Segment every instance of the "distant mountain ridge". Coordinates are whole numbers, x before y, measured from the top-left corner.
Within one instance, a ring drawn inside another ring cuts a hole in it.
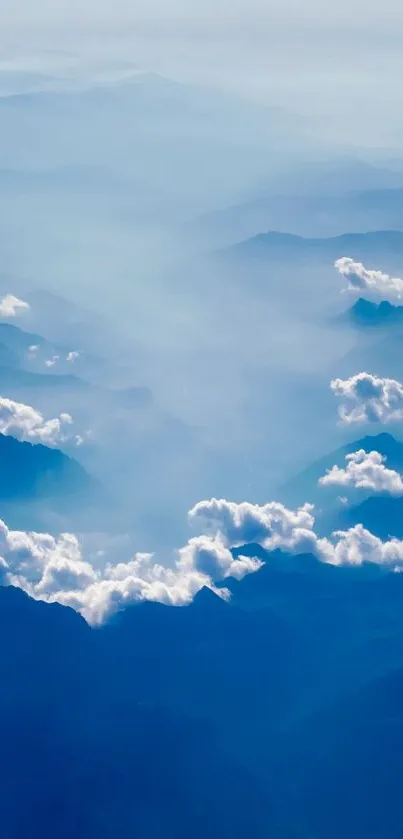
[[[224,247],[249,238],[264,231],[272,230],[289,231],[294,235],[307,236],[318,235],[328,237],[341,235],[346,229],[360,231],[382,229],[403,230],[403,190],[402,185],[354,191],[348,188],[350,180],[347,170],[342,170],[337,191],[330,189],[325,195],[322,182],[317,185],[324,192],[313,194],[308,186],[294,194],[276,193],[274,189],[256,195],[246,202],[214,211],[196,221],[192,229],[193,234],[200,237],[207,245],[212,242],[218,247]],[[370,166],[363,179],[371,178]]]
[[[0,322],[0,341],[4,344],[12,351],[20,357],[26,354],[31,346],[35,346],[41,348],[50,345],[41,335],[23,330],[21,327],[5,322]],[[51,348],[56,350],[56,347]]]
[[[343,314],[341,319],[347,319],[360,326],[369,327],[403,323],[403,306],[392,305],[389,301],[382,301],[378,304],[364,299],[365,298],[359,298],[350,309]]]
[[[0,323],[0,387],[5,395],[24,401],[25,391],[43,390],[63,393],[74,392],[79,396],[88,395],[110,400],[112,396],[123,407],[145,407],[152,403],[152,395],[148,387],[136,386],[113,390],[104,385],[102,374],[102,360],[84,354],[72,363],[65,361],[70,347],[51,343],[38,333],[30,333],[13,324]],[[95,384],[82,377],[82,370],[86,375],[87,369],[90,374],[94,372],[96,381],[101,381]],[[45,361],[51,359],[55,354],[59,355],[53,368],[47,368]]]
[[[371,495],[360,503],[341,511],[339,516],[338,525],[342,528],[347,528],[360,523],[366,528],[383,540],[394,538],[403,539],[403,497],[396,496],[387,495]]]
[[[306,257],[324,259],[331,262],[344,255],[353,256],[360,259],[371,258],[376,258],[377,254],[383,255],[386,250],[391,256],[403,256],[403,232],[396,230],[377,230],[364,233],[346,233],[336,237],[310,238],[274,231],[259,234],[223,250],[217,252],[217,256],[224,258],[286,259],[291,260],[302,259]]]
[[[96,491],[97,483],[92,479],[78,462],[57,449],[48,447],[39,443],[32,443],[18,440],[11,436],[0,434],[0,466],[2,478],[0,485],[0,497],[3,501],[26,500],[56,499],[68,495],[74,496]]]
[[[346,444],[316,460],[296,475],[283,484],[279,491],[281,498],[291,505],[312,501],[325,502],[324,488],[318,486],[318,480],[334,465],[344,468],[346,455],[361,449],[365,451],[377,451],[387,459],[387,465],[390,469],[403,470],[403,442],[398,441],[390,433],[382,432],[376,435],[369,435]]]

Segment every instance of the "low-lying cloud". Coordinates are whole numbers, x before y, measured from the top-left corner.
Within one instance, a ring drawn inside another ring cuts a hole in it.
[[[58,361],[59,359],[59,355],[54,355],[49,359],[45,360],[45,366],[47,366],[49,368],[54,367]]]
[[[248,557],[233,557],[222,538],[203,535],[193,538],[182,548],[178,550],[173,567],[165,567],[155,561],[152,554],[138,553],[127,563],[107,563],[101,568],[97,568],[90,562],[84,559],[79,541],[73,534],[62,534],[58,539],[48,534],[30,533],[9,530],[5,523],[0,521],[0,573],[3,584],[19,586],[34,598],[70,606],[82,613],[89,623],[97,624],[105,620],[110,614],[131,602],[149,600],[177,606],[188,604],[203,586],[215,587],[213,583],[233,577],[239,580],[247,574],[258,570],[262,564],[260,560]]]
[[[0,317],[5,318],[12,318],[17,316],[20,312],[26,311],[30,309],[30,305],[26,302],[22,300],[11,294],[6,294],[0,301]]]
[[[330,385],[331,389],[337,398],[342,400],[338,413],[342,422],[350,424],[359,423],[373,423],[378,422],[383,424],[401,420],[403,416],[403,385],[395,379],[385,378],[362,372],[344,380],[335,378]]]
[[[57,446],[71,438],[70,427],[74,423],[69,413],[62,413],[56,418],[45,420],[42,414],[31,406],[8,399],[0,396],[0,433],[12,436],[21,441],[26,441],[34,443],[41,443],[50,447]]]
[[[236,503],[222,499],[214,499],[198,502],[190,511],[188,515],[191,523],[199,522],[211,532],[218,533],[224,538],[230,547],[238,547],[246,543],[258,543],[269,549],[274,549],[278,547],[293,550],[297,547],[302,551],[311,549],[314,522],[313,505],[306,503],[296,510],[291,510],[278,502],[272,502],[262,505],[253,504],[249,502]]]
[[[209,525],[215,533],[216,537],[224,540],[228,547],[237,547],[251,541],[256,541],[268,551],[278,548],[294,554],[311,553],[323,562],[338,565],[350,564],[357,565],[367,562],[394,566],[403,563],[403,541],[394,538],[384,542],[359,524],[346,531],[335,531],[330,538],[319,538],[314,531],[313,505],[305,504],[296,510],[291,510],[276,501],[261,506],[247,502],[237,503],[221,499],[213,499],[200,502],[189,512],[190,521],[198,520]]]
[[[349,257],[342,257],[335,262],[335,267],[339,272],[347,281],[347,286],[345,290],[372,302],[379,303],[382,301],[387,301],[394,305],[403,305],[403,279],[398,277],[392,277],[379,270],[367,269],[361,262],[355,261]]]
[[[367,452],[361,449],[345,456],[347,465],[344,469],[334,465],[324,476],[319,479],[319,484],[325,486],[348,487],[372,491],[377,493],[384,492],[394,495],[403,495],[403,483],[402,476],[397,472],[385,466],[386,458],[376,451]]]
[[[222,499],[210,499],[199,503],[189,513],[190,522],[209,530],[191,538],[186,545],[176,551],[172,568],[155,561],[153,554],[138,553],[128,562],[111,563],[103,557],[104,565],[99,567],[100,556],[98,551],[95,564],[83,556],[83,550],[76,535],[65,533],[56,538],[49,534],[31,533],[10,530],[4,522],[0,521],[0,579],[3,585],[16,585],[35,598],[69,606],[77,610],[92,624],[102,623],[114,612],[133,602],[149,600],[175,606],[188,605],[204,585],[216,590],[215,584],[231,577],[240,580],[246,575],[258,571],[264,563],[260,559],[242,555],[234,557],[231,550],[253,540],[268,550],[279,548],[294,554],[310,552],[321,561],[337,565],[360,565],[367,561],[396,569],[403,565],[403,540],[391,539],[384,542],[359,524],[346,531],[337,531],[329,538],[319,538],[314,531],[313,507],[307,504],[293,511],[274,501],[262,506],[245,502],[240,504]],[[229,597],[228,590],[219,589],[220,596]]]

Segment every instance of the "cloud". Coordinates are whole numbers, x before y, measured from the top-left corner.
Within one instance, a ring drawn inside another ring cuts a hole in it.
[[[385,300],[394,305],[403,305],[403,279],[399,278],[395,278],[378,270],[367,269],[361,262],[357,262],[349,257],[342,257],[335,262],[335,267],[339,272],[347,281],[347,286],[346,290],[373,302],[378,303]]]
[[[66,357],[66,361],[70,363],[74,362],[75,361],[79,358],[80,354],[78,351],[69,351]]]
[[[238,503],[225,500],[212,498],[212,499],[199,502],[189,511],[189,521],[194,524],[200,522],[212,532],[220,534],[229,547],[238,547],[247,543],[259,543],[269,550],[278,547],[293,550],[297,547],[302,551],[311,549],[312,537],[312,531],[314,524],[313,505],[307,503],[296,510],[291,510],[278,502],[272,502],[262,505],[253,504],[249,502]]]
[[[337,565],[359,565],[368,561],[395,569],[403,568],[403,541],[392,539],[384,542],[360,525],[334,533],[330,539],[318,537],[313,530],[314,522],[311,505],[305,505],[294,512],[275,502],[259,506],[247,502],[239,503],[212,499],[198,503],[188,514],[192,522],[213,527],[215,532],[196,535],[176,552],[172,568],[156,562],[153,554],[137,553],[129,562],[107,562],[103,551],[96,553],[96,566],[83,556],[83,549],[75,535],[64,533],[57,538],[49,534],[31,533],[10,530],[0,519],[0,580],[2,584],[18,586],[34,598],[69,606],[79,611],[90,624],[100,624],[116,611],[133,602],[149,600],[177,606],[189,604],[202,586],[208,586],[224,597],[229,594],[226,589],[216,589],[214,584],[232,577],[239,580],[248,574],[258,571],[263,563],[257,558],[241,556],[234,558],[231,549],[254,536],[265,549],[279,548],[294,554],[311,552],[321,561]]]
[[[403,565],[403,540],[391,539],[384,542],[369,531],[364,528],[362,524],[358,524],[347,531],[336,531],[332,536],[332,559],[332,563],[338,565],[360,565],[366,562],[393,567]]]
[[[55,365],[59,359],[59,355],[55,355],[50,358],[51,359],[45,360],[45,365],[50,368],[51,367],[55,366]]]
[[[190,520],[194,522],[198,520],[210,526],[215,530],[216,538],[220,539],[228,546],[236,547],[247,542],[256,541],[267,550],[279,549],[294,554],[311,553],[323,562],[338,565],[360,565],[365,562],[394,566],[403,563],[403,541],[392,539],[384,542],[359,524],[346,531],[335,531],[330,538],[321,538],[314,531],[313,505],[306,504],[293,511],[274,501],[261,506],[245,502],[238,503],[214,499],[210,500],[199,502],[189,513]]]
[[[25,311],[31,309],[28,303],[22,300],[11,294],[6,294],[0,301],[0,317],[9,318],[17,316],[20,312]]]
[[[0,397],[0,433],[12,436],[19,440],[40,443],[50,446],[56,446],[68,440],[70,436],[67,432],[68,427],[73,423],[72,417],[66,413],[62,413],[56,418],[45,420],[42,414],[29,405],[13,401],[4,397]]]
[[[190,539],[186,546],[178,550],[179,558],[177,562],[177,568],[186,574],[195,572],[206,576],[215,582],[221,581],[228,577],[234,577],[239,580],[247,574],[257,570],[262,564],[259,560],[242,556],[235,559],[224,540],[218,535],[213,537],[204,534]]]
[[[152,554],[138,553],[127,563],[106,563],[103,568],[96,568],[83,558],[81,545],[73,534],[63,534],[58,538],[45,534],[20,532],[11,530],[0,520],[0,577],[2,584],[19,586],[34,598],[71,606],[81,613],[92,624],[101,623],[113,612],[132,602],[144,600],[150,600],[178,606],[188,604],[204,585],[214,588],[214,583],[232,576],[238,579],[259,569],[262,563],[258,560],[248,557],[234,558],[222,541],[205,535],[193,538],[178,552],[172,569],[155,562]]]
[[[403,494],[403,483],[402,476],[397,472],[384,466],[386,458],[376,451],[367,452],[361,449],[353,453],[346,455],[347,468],[341,468],[335,465],[319,480],[319,484],[326,486],[350,487],[378,492],[385,492],[395,495]]]
[[[386,423],[401,420],[403,416],[403,385],[397,380],[379,377],[362,372],[345,380],[336,379],[331,382],[330,387],[334,394],[343,401],[339,409],[339,415],[342,422],[350,424],[354,423],[375,422]]]

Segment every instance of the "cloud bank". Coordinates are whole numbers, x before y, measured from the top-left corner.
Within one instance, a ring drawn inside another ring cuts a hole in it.
[[[349,257],[342,257],[335,262],[335,267],[339,272],[347,281],[346,291],[351,292],[372,302],[378,303],[382,301],[387,301],[393,305],[403,305],[403,279],[393,277],[378,270],[367,269],[361,262],[357,262]]]
[[[22,300],[11,294],[6,294],[0,301],[0,317],[9,318],[16,317],[20,312],[25,311],[31,309],[28,303]]]
[[[335,531],[330,538],[319,538],[313,529],[315,522],[312,505],[305,504],[296,510],[290,510],[275,501],[261,506],[247,502],[237,503],[221,499],[212,499],[200,502],[189,512],[189,517],[192,522],[199,520],[213,529],[217,538],[223,539],[229,547],[236,547],[255,540],[267,550],[278,548],[290,553],[299,554],[310,552],[321,561],[337,565],[360,565],[366,561],[394,567],[403,563],[403,541],[394,538],[384,542],[359,524],[346,531]]]
[[[67,413],[62,413],[56,418],[45,420],[42,414],[29,405],[19,403],[4,397],[0,397],[0,433],[12,436],[19,440],[35,443],[41,443],[48,446],[57,446],[69,439],[68,429],[73,421],[71,416]]]
[[[350,424],[357,423],[370,423],[379,422],[383,424],[401,420],[403,416],[403,386],[399,381],[388,378],[382,378],[365,372],[361,372],[345,380],[335,379],[329,384],[335,396],[343,400],[339,408],[339,416],[342,422]]]
[[[349,487],[377,492],[385,492],[395,495],[403,495],[403,483],[402,476],[397,472],[385,466],[386,458],[376,451],[367,452],[361,449],[353,453],[346,455],[347,468],[341,468],[335,465],[319,480],[319,484],[326,486]]]
[[[312,549],[314,519],[313,512],[313,505],[307,503],[296,510],[291,510],[278,502],[270,502],[262,506],[248,502],[237,503],[221,499],[214,499],[198,502],[190,511],[188,515],[190,523],[200,523],[210,531],[220,535],[232,549],[247,543],[258,543],[269,550],[281,547],[287,550],[295,550],[308,551]]]
[[[104,565],[99,567],[99,553],[96,566],[83,556],[83,551],[76,535],[65,533],[56,538],[49,534],[31,533],[10,530],[4,522],[0,521],[0,580],[2,584],[18,586],[34,598],[69,606],[77,610],[92,624],[100,624],[113,613],[136,601],[154,601],[177,606],[189,604],[197,592],[205,585],[215,590],[215,583],[232,577],[239,580],[248,574],[259,571],[263,563],[257,558],[242,556],[234,558],[231,549],[254,540],[268,550],[279,548],[294,554],[310,552],[323,562],[339,565],[358,565],[369,562],[387,566],[394,570],[403,567],[403,540],[391,539],[384,542],[360,525],[334,533],[330,539],[318,537],[314,531],[314,519],[311,505],[306,504],[293,512],[275,501],[261,506],[247,502],[238,503],[215,498],[198,503],[189,513],[189,521],[211,531],[193,537],[176,552],[172,568],[157,563],[152,554],[138,553],[128,562],[113,563],[104,559]],[[221,596],[228,596],[228,590],[220,589]]]
[[[189,604],[196,593],[204,586],[214,587],[214,583],[232,576],[239,580],[247,574],[258,570],[262,564],[259,560],[248,557],[234,558],[222,539],[203,535],[193,538],[182,548],[178,550],[173,568],[165,567],[155,562],[152,554],[138,553],[128,562],[113,564],[108,562],[101,568],[96,568],[84,559],[79,541],[73,534],[62,534],[58,539],[48,534],[30,533],[9,530],[5,523],[0,521],[0,577],[2,584],[19,586],[34,598],[70,606],[83,614],[90,624],[99,624],[113,612],[132,602],[148,600],[179,606]]]

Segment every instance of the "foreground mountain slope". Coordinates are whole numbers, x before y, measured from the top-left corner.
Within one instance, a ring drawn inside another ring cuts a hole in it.
[[[2,784],[0,798],[5,835],[24,839],[45,809],[48,816],[40,830],[44,839],[54,836],[49,826],[57,818],[61,820],[60,836],[87,836],[102,839],[134,834],[145,839],[221,836],[287,839],[333,839],[337,837],[379,839],[383,806],[387,806],[387,835],[395,839],[403,832],[403,817],[395,789],[403,767],[400,748],[403,699],[403,577],[368,564],[360,568],[340,568],[322,564],[311,555],[290,556],[249,545],[238,551],[260,556],[266,565],[241,582],[231,581],[232,598],[227,602],[204,588],[189,607],[176,608],[147,602],[129,607],[100,629],[92,630],[71,609],[34,602],[17,589],[0,589],[0,627],[3,639],[0,714]]]
[[[157,839],[161,836],[183,839],[191,835],[201,839],[207,835],[219,838],[228,830],[237,839],[249,834],[257,839],[266,836],[272,820],[267,799],[254,778],[225,752],[210,721],[164,708],[157,696],[148,704],[138,702],[124,691],[123,672],[116,666],[110,671],[104,658],[98,659],[94,648],[95,636],[78,616],[69,610],[33,602],[22,593],[12,589],[0,589],[0,623],[3,639],[9,630],[13,635],[2,654],[3,690],[0,697],[1,769],[3,781],[0,792],[4,835],[20,839],[38,829],[43,839],[53,838],[55,822],[60,823],[57,836],[78,838],[85,835],[94,839],[111,839],[118,834]],[[128,666],[137,682],[136,665],[128,657]],[[119,677],[118,683],[107,685],[105,681]]]

